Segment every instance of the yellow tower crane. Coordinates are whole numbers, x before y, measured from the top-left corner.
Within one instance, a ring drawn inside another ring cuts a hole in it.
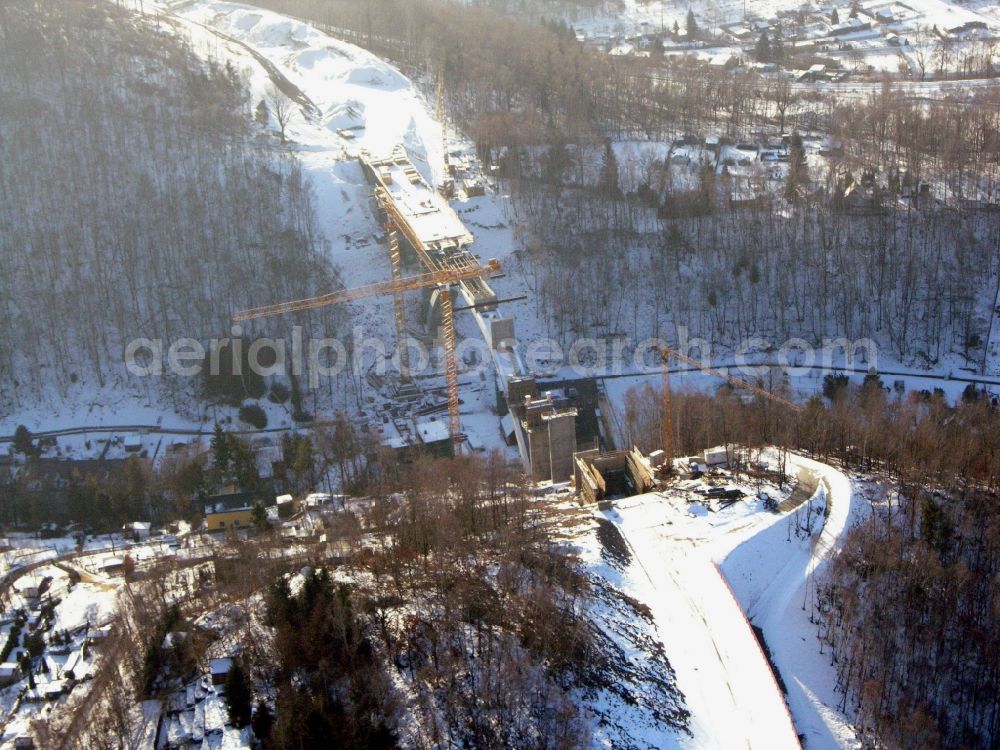
[[[668,471],[672,469],[673,449],[673,431],[669,363],[671,357],[691,366],[697,370],[707,372],[721,378],[735,387],[745,390],[783,405],[795,413],[800,413],[804,410],[802,406],[749,382],[704,364],[697,360],[667,347],[661,347],[659,351],[661,358],[663,429],[663,449],[665,456],[664,466]]]
[[[495,275],[501,271],[501,263],[491,258],[486,265],[473,263],[458,269],[450,268],[435,270],[404,278],[397,276],[395,266],[392,280],[349,289],[343,289],[319,296],[258,307],[238,312],[233,315],[233,321],[243,321],[324,307],[382,295],[393,295],[396,300],[405,292],[430,287],[441,287],[445,292],[440,295],[450,434],[456,453],[463,437],[459,412],[459,405],[454,314],[450,294],[450,286],[458,282]],[[397,305],[397,333],[402,332],[400,310],[402,305]],[[390,250],[394,245],[394,229],[390,233]],[[399,344],[405,347],[405,342],[401,339]]]

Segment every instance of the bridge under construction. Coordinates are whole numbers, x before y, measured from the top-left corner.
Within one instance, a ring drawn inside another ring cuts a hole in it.
[[[373,186],[377,202],[386,215],[387,222],[393,224],[428,271],[451,271],[465,278],[458,284],[468,304],[480,311],[487,312],[496,309],[497,296],[484,278],[468,275],[468,271],[480,265],[470,248],[475,239],[445,199],[427,183],[411,162],[405,148],[397,146],[389,157],[376,157],[364,152],[358,157],[368,180]]]
[[[551,394],[540,394],[520,357],[514,334],[514,319],[499,314],[497,296],[482,273],[476,275],[474,270],[484,268],[471,250],[474,238],[443,195],[433,189],[413,165],[405,149],[398,145],[388,157],[376,157],[363,151],[359,159],[368,180],[373,186],[375,200],[383,213],[389,236],[389,251],[394,279],[401,279],[402,260],[396,232],[404,238],[421,264],[428,272],[448,274],[455,279],[489,347],[498,391],[503,394],[512,418],[509,422],[525,471],[537,480],[563,481],[572,475],[572,455],[576,447],[575,412],[569,405],[555,403]],[[458,411],[457,372],[447,374],[453,437],[460,434]],[[445,292],[434,299],[440,307],[445,336],[454,335],[450,292]],[[397,333],[401,341],[405,334],[401,297],[396,297]],[[454,342],[445,341],[447,347],[454,348]]]

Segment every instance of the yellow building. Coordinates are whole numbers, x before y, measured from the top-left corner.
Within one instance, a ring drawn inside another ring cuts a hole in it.
[[[245,529],[253,526],[253,509],[256,504],[266,505],[265,501],[260,495],[250,492],[239,492],[228,490],[211,497],[204,508],[205,526],[208,531],[225,531],[231,529]]]

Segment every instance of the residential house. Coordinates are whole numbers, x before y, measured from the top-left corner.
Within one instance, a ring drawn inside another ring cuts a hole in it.
[[[125,575],[126,569],[126,564],[124,558],[113,557],[106,560],[100,565],[100,569],[103,574],[110,577],[122,576]]]
[[[274,504],[273,494],[270,498],[264,493],[244,491],[239,491],[233,487],[227,487],[220,492],[210,497],[208,503],[204,506],[205,528],[209,531],[224,531],[230,529],[240,529],[252,526],[254,506],[259,504],[266,507]]]
[[[14,683],[20,680],[22,676],[20,665],[16,662],[5,662],[0,665],[0,686],[5,687]]]
[[[280,519],[286,519],[295,513],[295,504],[293,496],[289,494],[284,494],[276,497],[277,513],[277,517]]]
[[[151,531],[151,523],[136,521],[124,525],[122,530],[125,536],[132,538],[137,542],[144,541],[149,538]]]
[[[213,685],[219,685],[224,683],[233,666],[233,659],[228,657],[223,658],[215,658],[209,660],[209,669],[211,680]]]
[[[798,76],[798,82],[815,82],[823,80],[826,78],[826,66],[821,64],[815,64]]]

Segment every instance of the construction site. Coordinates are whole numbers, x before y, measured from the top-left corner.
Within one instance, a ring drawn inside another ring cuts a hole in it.
[[[93,330],[78,330],[81,351],[65,355],[72,367],[30,398],[19,384],[0,456],[0,489],[8,489],[1,540],[0,750],[127,746],[143,750],[312,746],[433,747],[445,738],[473,747],[852,749],[851,718],[816,623],[837,619],[823,566],[854,547],[861,513],[880,514],[901,498],[869,467],[891,459],[891,447],[862,439],[896,407],[869,409],[874,377],[866,377],[856,417],[853,390],[803,414],[767,342],[734,361],[725,345],[742,298],[706,318],[682,294],[718,286],[730,263],[701,264],[715,248],[714,218],[686,217],[663,223],[659,206],[629,183],[688,167],[668,141],[496,145],[525,123],[496,111],[503,101],[478,98],[478,67],[491,49],[459,24],[465,45],[421,43],[413,82],[375,52],[338,39],[302,19],[226,0],[137,0],[98,12],[88,2],[59,19],[45,4],[16,0],[16,28],[58,63],[35,81],[21,109],[58,112],[70,80],[107,102],[136,106],[89,108],[80,139],[56,147],[57,121],[37,130],[47,143],[21,159],[77,182],[99,173],[104,190],[92,243],[77,243],[104,281],[52,286],[53,300],[17,298],[21,316],[80,308]],[[24,228],[23,282],[59,281],[61,247],[49,238],[76,238],[81,216],[98,204],[88,192],[42,235],[41,213],[58,203],[9,185],[30,220]],[[88,372],[70,354],[93,356],[96,370],[116,354],[99,352],[102,319],[125,342],[151,318],[164,336],[169,372],[88,383]],[[228,333],[227,345],[212,339],[203,366],[226,345],[234,368],[197,379],[174,370],[187,343],[176,332]],[[16,331],[26,362],[46,363],[35,338]],[[68,39],[85,52],[79,77],[61,56]],[[141,164],[156,179],[135,181],[109,157]],[[986,408],[951,413],[952,425],[981,424]],[[42,278],[30,272],[39,249],[55,258]],[[156,57],[135,54],[139,40],[169,44]],[[189,103],[230,122],[217,134]],[[819,391],[822,375],[803,376],[798,393]],[[496,118],[470,120],[465,107],[482,105]],[[680,315],[719,334],[694,337]],[[724,235],[755,226],[741,213]],[[533,59],[506,44],[502,59]],[[739,290],[765,304],[764,286]],[[330,19],[350,24],[351,2]],[[476,89],[456,74],[477,71]],[[900,411],[904,439],[913,409]],[[843,469],[811,457],[838,456]]]
[[[362,151],[357,159],[371,188],[376,214],[384,224],[390,279],[313,298],[251,309],[235,314],[234,320],[245,320],[381,296],[392,296],[399,371],[391,381],[372,381],[391,406],[378,429],[382,443],[406,455],[451,455],[473,450],[463,429],[455,316],[458,311],[470,312],[490,352],[488,367],[496,390],[496,424],[507,444],[516,448],[523,470],[534,482],[572,483],[582,503],[604,505],[612,499],[647,493],[673,474],[674,445],[671,412],[670,363],[673,358],[688,370],[705,372],[748,394],[777,402],[795,412],[801,407],[758,386],[708,366],[678,351],[661,349],[662,447],[647,456],[632,445],[618,445],[607,418],[613,409],[596,377],[570,386],[542,381],[526,367],[516,336],[515,319],[500,312],[502,302],[488,282],[502,273],[501,263],[493,259],[483,261],[473,250],[474,236],[449,203],[448,196],[455,194],[456,167],[447,164],[450,179],[437,191],[428,184],[400,144],[386,157]],[[405,292],[420,291],[423,328],[417,335],[439,342],[443,352],[444,402],[435,396],[435,386],[425,386],[410,372],[408,343],[412,330],[406,317]]]
[[[387,230],[387,245],[395,290],[406,284],[403,274],[406,267],[417,265],[428,278],[424,317],[428,334],[439,328],[444,348],[450,436],[454,452],[462,451],[465,435],[462,429],[455,341],[453,286],[465,304],[459,310],[470,311],[491,353],[490,367],[500,399],[498,411],[507,411],[498,425],[516,446],[524,469],[534,481],[566,482],[573,476],[573,456],[577,448],[577,425],[578,411],[571,399],[561,392],[540,391],[534,375],[529,373],[518,350],[514,319],[499,313],[499,300],[487,280],[500,270],[494,260],[484,264],[472,250],[473,236],[446,200],[455,188],[450,181],[439,192],[430,187],[411,162],[404,148],[398,146],[389,157],[377,158],[364,152],[359,158]],[[397,340],[403,341],[408,334],[400,291],[393,291]],[[401,356],[401,377],[406,380],[406,358]],[[449,175],[457,171],[449,165]]]

